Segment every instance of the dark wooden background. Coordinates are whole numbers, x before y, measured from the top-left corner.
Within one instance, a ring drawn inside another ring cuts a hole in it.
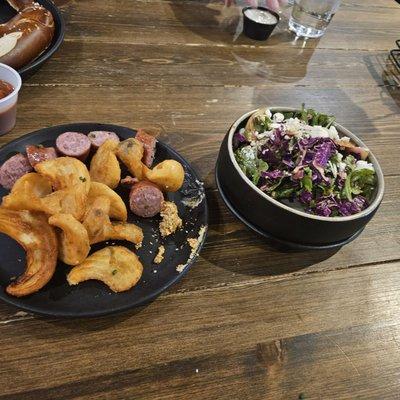
[[[160,124],[168,132],[162,137],[192,162],[206,184],[211,214],[207,245],[189,274],[177,285],[148,306],[118,316],[80,321],[41,319],[0,303],[0,399],[273,399],[400,399],[400,205],[399,201],[400,93],[387,62],[388,52],[400,37],[400,7],[394,0],[345,0],[323,39],[297,42],[285,29],[285,21],[268,42],[256,43],[236,34],[239,9],[225,8],[219,1],[97,0],[58,0],[68,25],[65,41],[58,53],[35,75],[24,83],[19,102],[17,125],[13,131],[0,139],[1,144],[43,126],[80,121],[104,122],[136,127]],[[360,237],[337,252],[279,253],[241,224],[227,211],[214,186],[214,164],[222,137],[233,120],[246,111],[264,105],[298,106],[302,103],[335,114],[339,122],[358,133],[380,160],[386,179],[386,194],[379,212]]]

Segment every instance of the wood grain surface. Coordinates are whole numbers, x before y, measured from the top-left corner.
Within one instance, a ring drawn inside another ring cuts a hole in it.
[[[161,139],[174,146],[192,163],[205,183],[210,211],[210,228],[206,246],[188,276],[149,305],[121,315],[87,320],[61,320],[36,317],[0,303],[0,400],[52,399],[249,399],[253,400],[340,399],[400,399],[400,178],[398,156],[400,148],[400,88],[386,57],[400,35],[400,5],[391,0],[345,0],[321,40],[297,41],[286,29],[290,9],[283,10],[283,20],[268,42],[254,42],[240,35],[240,7],[224,7],[222,1],[102,0],[57,0],[68,25],[65,41],[58,52],[39,72],[25,81],[19,99],[17,124],[12,132],[0,138],[0,145],[34,130],[61,123],[90,121],[120,124],[131,127],[162,126]],[[231,123],[244,112],[265,105],[298,106],[302,103],[335,114],[338,121],[359,135],[380,161],[385,175],[386,193],[379,211],[357,240],[337,251],[280,253],[236,220],[225,207],[214,184],[214,165],[222,138]]]

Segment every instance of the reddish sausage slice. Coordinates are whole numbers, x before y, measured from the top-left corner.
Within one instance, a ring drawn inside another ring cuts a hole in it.
[[[77,158],[82,161],[84,161],[88,155],[91,147],[91,142],[87,136],[81,133],[75,132],[66,132],[58,136],[56,140],[56,147],[59,153],[65,156],[73,157]]]
[[[33,168],[36,164],[37,164],[43,161],[49,160],[57,158],[57,154],[55,148],[53,147],[42,147],[33,145],[29,145],[27,146],[26,147],[26,152],[29,162]]]
[[[110,139],[115,140],[119,142],[120,140],[118,136],[115,132],[101,131],[93,131],[88,134],[88,137],[94,149],[98,149],[106,140]]]
[[[140,181],[132,186],[129,197],[129,202],[131,211],[137,215],[145,218],[154,216],[160,212],[162,204],[164,200],[163,194],[159,188],[154,184],[150,182],[146,181]]]
[[[0,184],[5,188],[10,190],[18,179],[24,175],[32,171],[33,169],[26,155],[19,153],[6,160],[0,168]]]
[[[155,156],[156,144],[157,141],[156,138],[146,133],[144,129],[139,128],[138,130],[135,138],[141,142],[143,144],[144,148],[144,154],[142,160],[149,168],[151,167]]]

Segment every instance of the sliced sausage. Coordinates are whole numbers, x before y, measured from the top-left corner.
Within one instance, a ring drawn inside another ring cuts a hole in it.
[[[54,147],[42,147],[33,145],[30,145],[26,146],[26,152],[29,162],[33,168],[36,164],[37,164],[43,161],[49,160],[57,158],[57,153]]]
[[[94,149],[98,149],[105,141],[110,139],[115,140],[119,142],[120,140],[118,136],[115,132],[101,131],[93,131],[88,134],[88,137],[91,142],[92,146]]]
[[[89,153],[91,146],[91,142],[87,136],[81,133],[75,132],[66,132],[58,136],[56,140],[56,147],[59,153],[65,156],[73,157],[77,158],[82,161],[86,159]]]
[[[163,194],[159,188],[154,184],[150,182],[146,181],[140,181],[132,186],[129,197],[129,203],[131,211],[137,215],[145,218],[154,216],[160,212],[162,204],[164,200]]]
[[[142,160],[149,168],[151,167],[154,160],[156,148],[156,144],[157,142],[156,138],[152,136],[145,132],[145,130],[140,128],[138,130],[135,138],[140,141],[143,145],[144,149],[144,154]]]
[[[9,190],[13,187],[14,184],[20,177],[34,170],[29,162],[29,161],[27,156],[21,153],[19,153],[6,160],[0,168],[0,185]]]

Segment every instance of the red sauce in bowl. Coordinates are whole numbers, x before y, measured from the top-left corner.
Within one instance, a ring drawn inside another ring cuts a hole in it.
[[[0,99],[2,99],[6,97],[14,91],[14,87],[9,83],[5,81],[0,79]]]

